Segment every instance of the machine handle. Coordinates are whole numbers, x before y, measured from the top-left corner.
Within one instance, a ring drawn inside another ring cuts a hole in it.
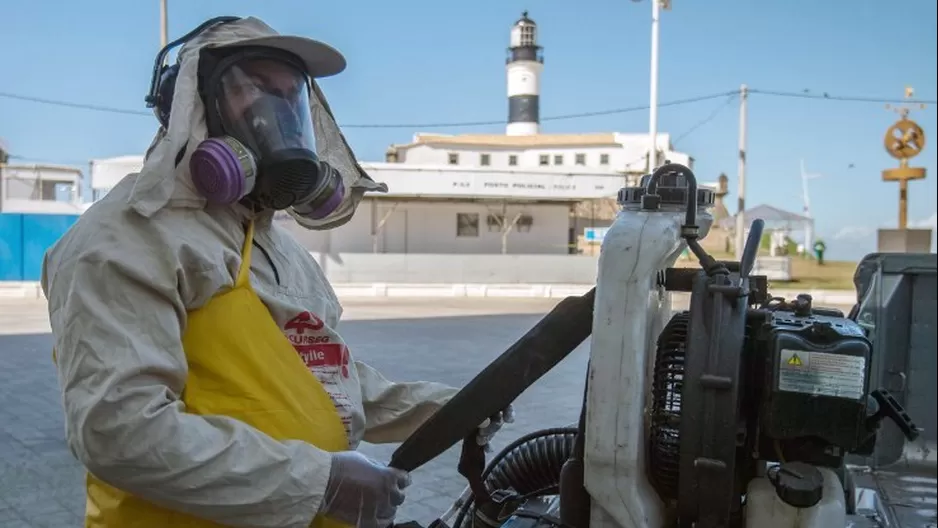
[[[876,428],[884,418],[888,418],[896,424],[909,441],[914,441],[920,436],[921,431],[898,401],[890,394],[888,390],[882,388],[873,391],[870,395],[877,403],[879,407],[878,411],[872,416],[868,418],[868,427],[872,430]]]

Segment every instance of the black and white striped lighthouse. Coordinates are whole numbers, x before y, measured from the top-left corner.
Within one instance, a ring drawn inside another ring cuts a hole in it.
[[[535,22],[530,19],[526,10],[511,29],[509,55],[506,61],[507,79],[507,88],[509,100],[509,115],[506,134],[510,136],[534,135],[539,133],[539,79],[543,66],[542,48],[537,45],[537,30]]]

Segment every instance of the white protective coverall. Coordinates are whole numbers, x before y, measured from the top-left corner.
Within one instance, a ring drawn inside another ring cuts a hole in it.
[[[186,326],[186,315],[232,285],[239,266],[247,210],[241,206],[209,207],[192,186],[188,172],[188,155],[206,135],[204,108],[197,89],[198,49],[277,34],[260,20],[249,18],[209,30],[183,47],[169,128],[155,137],[141,173],[128,175],[108,194],[86,211],[74,226],[46,255],[41,285],[48,299],[60,383],[63,390],[68,445],[76,457],[97,477],[141,497],[225,524],[242,525],[248,519],[260,526],[286,526],[317,511],[330,469],[330,455],[311,446],[278,442],[237,420],[186,414],[180,396],[187,380],[187,363],[180,340]],[[345,344],[335,330],[343,310],[322,271],[309,254],[267,212],[255,216],[255,240],[267,255],[254,251],[250,282],[288,338],[303,321],[320,320],[325,323],[316,335],[331,343]],[[352,358],[345,375],[337,375],[335,366],[314,372],[331,395],[345,425],[352,450],[363,440],[374,443],[401,442],[456,392],[455,388],[432,382],[393,383],[369,366]],[[344,205],[329,219],[313,228],[333,227],[347,222],[365,190],[386,190],[360,171],[321,96],[310,96],[320,158],[342,171],[349,192]],[[239,460],[237,478],[226,478],[226,461]],[[188,143],[188,152],[177,165],[174,158]]]

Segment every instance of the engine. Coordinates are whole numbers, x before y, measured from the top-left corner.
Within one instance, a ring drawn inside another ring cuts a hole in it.
[[[711,372],[727,370],[714,363],[704,365],[688,361],[689,343],[695,318],[691,310],[676,314],[666,325],[658,340],[651,396],[652,401],[648,476],[661,497],[683,511],[681,518],[728,518],[730,525],[741,525],[748,484],[765,473],[766,462],[804,469],[801,463],[842,471],[846,453],[871,453],[882,408],[892,416],[896,405],[884,391],[871,392],[868,387],[871,346],[861,327],[838,311],[813,307],[811,297],[803,294],[791,302],[773,298],[746,309],[742,348],[737,370],[738,401],[721,402],[719,394],[733,390],[733,378]],[[788,481],[778,478],[776,468],[770,481],[782,500],[797,508],[813,507],[820,499],[824,480],[816,477],[806,489],[791,490]],[[680,500],[687,488],[696,489],[697,500]],[[693,461],[690,471],[683,467],[689,458]],[[728,484],[720,490],[715,485],[721,480]],[[752,301],[766,297],[757,291]]]
[[[803,294],[792,300],[769,297],[766,277],[751,275],[764,224],[758,219],[752,224],[740,262],[716,262],[695,240],[692,220],[683,229],[687,244],[699,260],[702,269],[668,268],[658,275],[658,285],[665,290],[691,292],[690,310],[672,316],[657,339],[650,394],[651,406],[648,439],[648,478],[680,527],[763,526],[776,512],[776,500],[793,519],[809,508],[815,524],[843,525],[852,508],[853,492],[845,478],[845,455],[872,453],[880,423],[888,417],[913,441],[919,431],[895,399],[884,389],[871,390],[869,385],[872,345],[862,327],[839,311],[814,307],[811,296]]]

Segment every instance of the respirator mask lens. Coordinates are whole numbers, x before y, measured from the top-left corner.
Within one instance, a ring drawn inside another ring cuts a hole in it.
[[[345,192],[341,175],[333,168],[318,159],[310,109],[309,82],[303,71],[286,60],[256,56],[243,58],[222,70],[215,85],[210,110],[216,117],[223,135],[206,140],[194,152],[190,162],[194,185],[212,203],[229,203],[246,197],[253,206],[263,209],[283,210],[291,207],[298,213],[315,219],[327,217],[341,205]]]
[[[306,74],[283,61],[259,58],[242,60],[228,68],[221,76],[219,89],[218,110],[224,130],[253,151],[258,158],[262,160],[274,154],[290,150],[306,150],[314,160],[316,145],[310,112],[309,89]]]

